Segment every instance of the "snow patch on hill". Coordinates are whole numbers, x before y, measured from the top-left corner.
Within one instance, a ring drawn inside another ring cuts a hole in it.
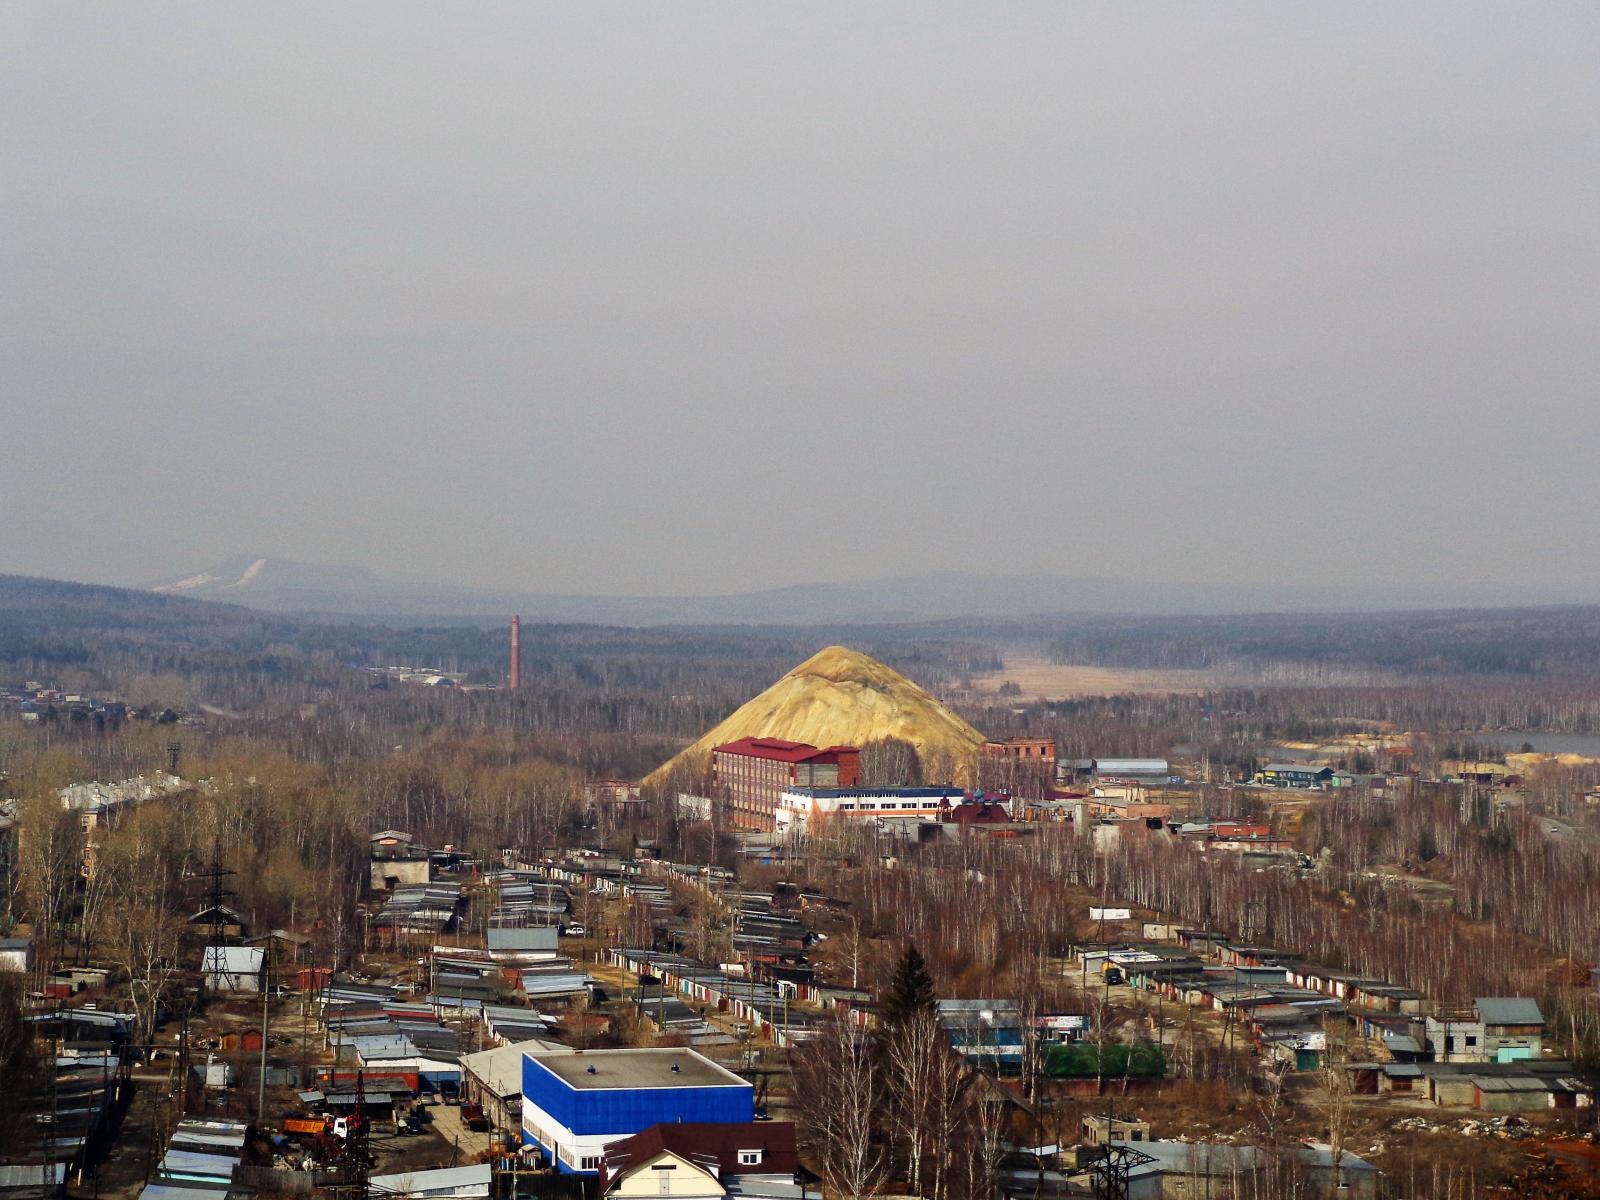
[[[255,579],[267,565],[268,561],[266,558],[258,558],[248,566],[238,579],[232,583],[223,585],[224,588],[234,588],[247,585]]]
[[[155,587],[153,591],[161,593],[176,593],[205,587],[221,582],[218,576],[203,572],[174,582]]]

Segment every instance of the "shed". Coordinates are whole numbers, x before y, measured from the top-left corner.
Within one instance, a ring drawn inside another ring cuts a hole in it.
[[[459,1059],[462,1095],[465,1100],[481,1104],[492,1124],[499,1128],[520,1129],[523,1054],[558,1053],[570,1049],[558,1041],[536,1037],[464,1056]]]
[[[187,920],[189,924],[211,936],[238,937],[244,932],[245,924],[243,916],[230,907],[218,904],[205,907],[191,915]]]
[[[491,1166],[486,1163],[471,1166],[370,1176],[369,1192],[378,1197],[415,1198],[422,1200],[485,1200],[491,1193]]]
[[[1442,1107],[1471,1107],[1477,1105],[1477,1095],[1472,1076],[1462,1074],[1436,1075],[1429,1077],[1429,1098]]]
[[[559,946],[559,930],[555,925],[526,928],[489,928],[486,939],[490,957],[496,960],[534,960],[553,959],[557,957]]]
[[[1473,1105],[1481,1110],[1498,1112],[1535,1110],[1551,1106],[1551,1090],[1548,1084],[1530,1075],[1478,1076],[1470,1076],[1474,1091]]]

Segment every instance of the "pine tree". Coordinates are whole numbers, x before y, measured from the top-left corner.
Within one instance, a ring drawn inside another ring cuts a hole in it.
[[[936,1007],[936,995],[932,978],[921,953],[913,942],[908,944],[898,963],[884,1000],[882,1013],[885,1026],[889,1028],[901,1027],[918,1015],[934,1011]]]

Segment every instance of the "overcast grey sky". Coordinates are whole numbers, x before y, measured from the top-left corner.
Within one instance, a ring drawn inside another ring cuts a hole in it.
[[[1600,589],[1600,6],[1590,3],[651,4],[9,3],[0,15],[0,570],[122,583],[201,568],[241,552],[364,565],[391,575],[554,591],[709,592],[953,568],[1203,580],[1535,581],[1562,595]]]

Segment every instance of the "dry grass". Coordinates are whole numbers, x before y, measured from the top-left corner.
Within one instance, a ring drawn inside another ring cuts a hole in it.
[[[1216,683],[1206,672],[1191,670],[1157,670],[1056,664],[1037,657],[1007,656],[1002,671],[974,680],[974,691],[980,698],[996,697],[1003,685],[1014,682],[1022,691],[1004,698],[1021,702],[1132,694],[1195,694]]]

